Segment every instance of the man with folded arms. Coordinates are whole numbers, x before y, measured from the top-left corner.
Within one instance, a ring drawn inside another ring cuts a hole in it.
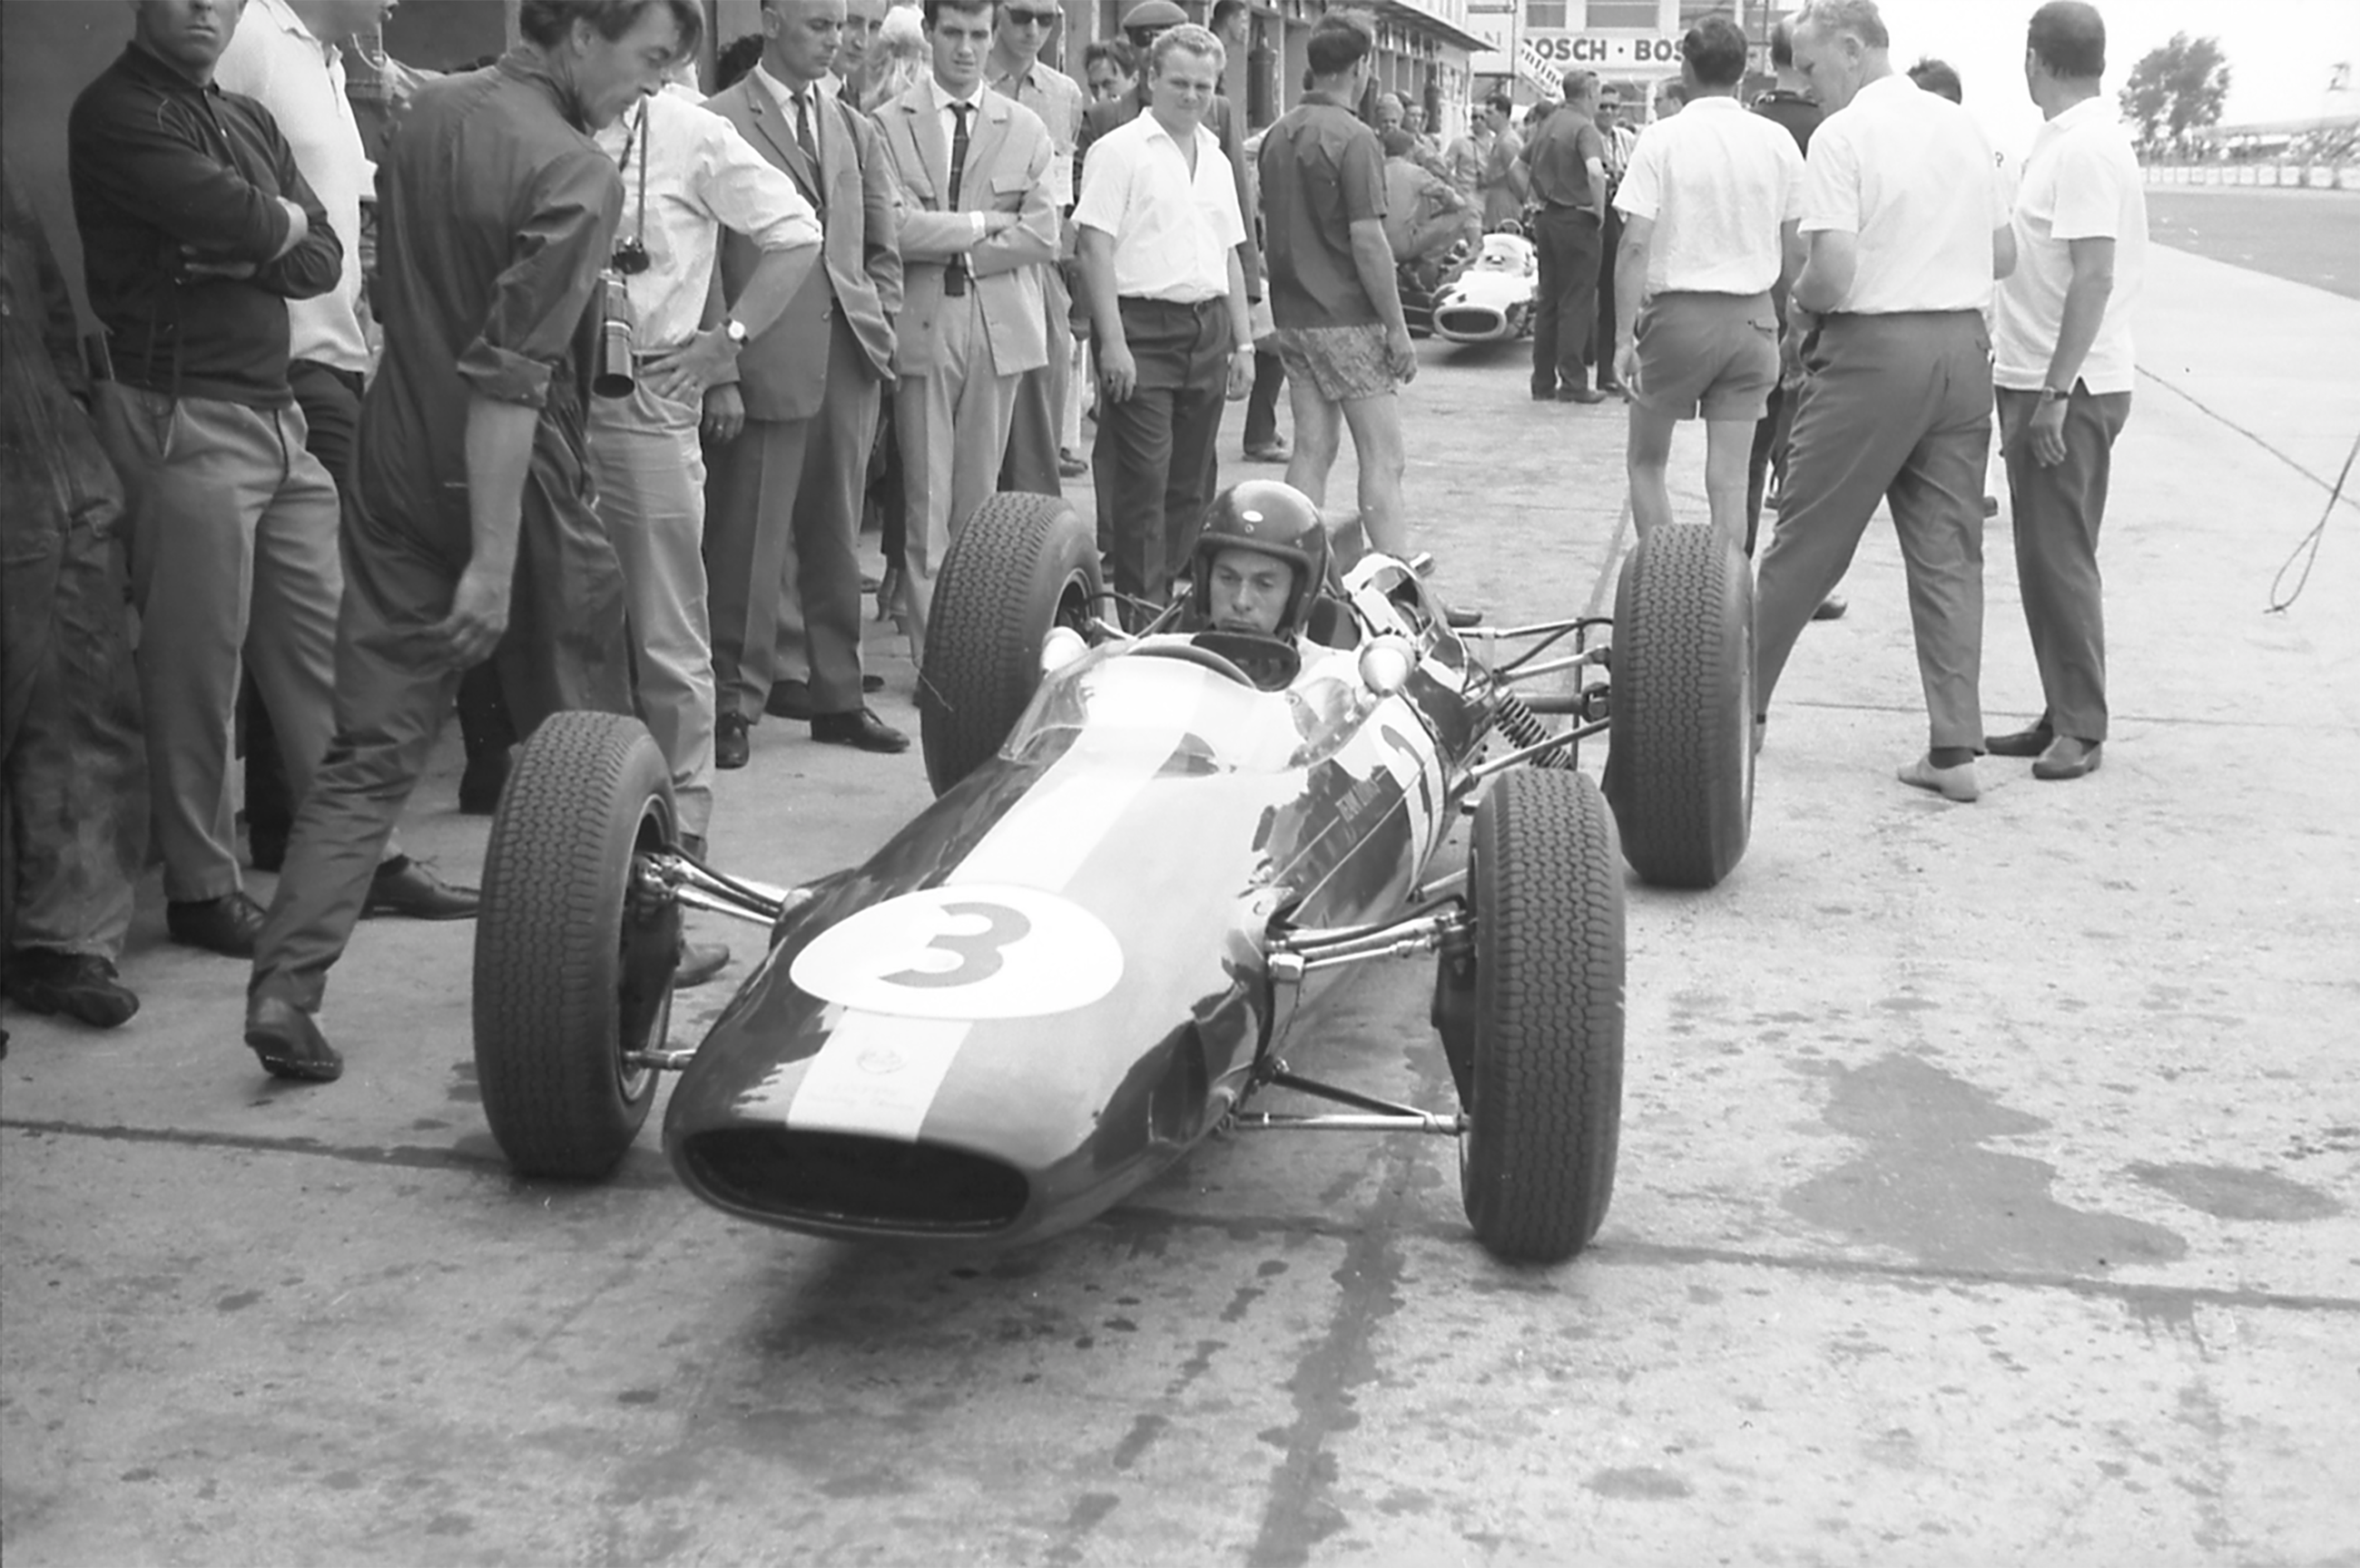
[[[2048,780],[2074,779],[2098,768],[2107,731],[2102,583],[2095,551],[2108,489],[2111,449],[2128,416],[2136,368],[2130,323],[2143,276],[2147,223],[2141,178],[2127,136],[2100,93],[2106,38],[2097,9],[2076,0],[2051,0],[2031,18],[2025,66],[2029,93],[2047,118],[2024,168],[2013,217],[2019,265],[1997,291],[1994,340],[2002,453],[2008,475],[2023,605],[2044,692],[2042,717],[2026,730],[1988,739],[1994,755],[2034,757],[2033,777]]]
[[[1990,351],[1982,311],[2015,259],[2005,205],[1986,139],[1961,108],[1918,88],[1891,68],[1888,35],[1874,0],[1814,0],[1795,25],[1794,58],[1830,114],[1811,137],[1800,225],[1809,254],[1789,299],[1807,367],[1779,525],[1761,560],[1757,594],[1757,726],[1805,625],[1842,576],[1880,499],[1889,502],[1904,561],[1930,735],[1928,752],[1899,768],[1900,781],[1960,802],[1979,798],[1973,759],[1983,740],[1979,689],[1983,612],[1982,494],[1991,433]]]

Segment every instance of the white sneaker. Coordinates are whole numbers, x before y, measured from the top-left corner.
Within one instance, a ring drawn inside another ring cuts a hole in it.
[[[1947,768],[1935,767],[1927,756],[1921,755],[1896,769],[1896,779],[1905,784],[1937,793],[1954,802],[1968,803],[1978,800],[1981,792],[1978,777],[1972,761]]]

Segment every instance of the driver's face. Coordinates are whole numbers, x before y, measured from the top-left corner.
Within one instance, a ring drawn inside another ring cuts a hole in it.
[[[1218,629],[1270,635],[1276,631],[1293,585],[1294,571],[1288,564],[1256,551],[1231,548],[1217,554],[1212,564],[1209,586],[1212,622]]]

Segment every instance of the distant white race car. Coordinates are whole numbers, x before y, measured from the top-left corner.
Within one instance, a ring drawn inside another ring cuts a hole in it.
[[[1446,341],[1470,344],[1511,342],[1529,334],[1537,274],[1536,252],[1532,243],[1517,233],[1501,232],[1484,235],[1481,252],[1437,302],[1433,313],[1434,333]]]

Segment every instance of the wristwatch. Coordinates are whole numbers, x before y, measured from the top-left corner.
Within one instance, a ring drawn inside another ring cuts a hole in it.
[[[2038,389],[2038,403],[2043,405],[2070,398],[2070,392],[2045,385]]]
[[[744,324],[732,316],[725,320],[723,326],[726,338],[734,349],[743,349],[748,342],[750,335]]]

